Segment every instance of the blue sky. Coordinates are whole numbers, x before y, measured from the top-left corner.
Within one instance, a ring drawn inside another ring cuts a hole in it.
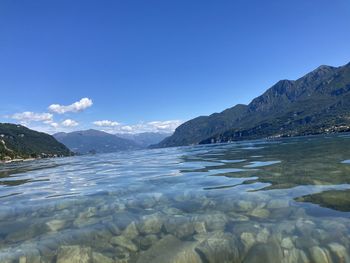
[[[199,116],[221,111],[238,103],[248,103],[280,79],[295,79],[323,64],[339,66],[350,62],[350,0],[295,0],[291,1],[277,0],[241,0],[231,1],[181,0],[114,1],[66,0],[1,0],[0,5],[0,121],[22,123],[36,129],[52,133],[56,131],[95,128],[107,130],[111,132],[170,131],[183,121]],[[48,108],[53,104],[69,107],[63,113]]]

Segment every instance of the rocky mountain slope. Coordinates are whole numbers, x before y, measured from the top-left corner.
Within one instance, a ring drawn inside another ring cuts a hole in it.
[[[186,122],[177,128],[174,134],[153,147],[162,147],[179,146],[196,144],[224,142],[238,140],[291,136],[346,131],[350,131],[350,63],[341,67],[321,66],[296,81],[288,80],[281,80],[247,105],[237,105],[220,113],[216,113],[209,116],[202,116]]]

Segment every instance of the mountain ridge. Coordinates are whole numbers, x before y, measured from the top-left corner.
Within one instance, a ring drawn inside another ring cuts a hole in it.
[[[235,140],[304,135],[327,132],[347,131],[350,124],[346,117],[350,114],[350,91],[350,63],[343,66],[337,67],[323,65],[295,80],[280,80],[262,94],[251,101],[248,105],[240,104],[220,112],[207,116],[201,116],[188,121],[178,127],[172,135],[153,147],[164,147],[179,146],[217,142],[225,142]]]
[[[129,134],[115,134],[115,136],[122,138],[128,139],[133,141],[137,143],[140,147],[145,148],[146,148],[151,145],[158,143],[167,137],[171,136],[173,134],[171,133],[170,133],[150,132],[141,132],[143,133]]]
[[[60,143],[52,136],[48,134],[32,130],[24,126],[18,124],[4,123],[0,123],[0,160],[10,161],[16,159],[42,158],[51,157],[55,157],[68,156],[72,154],[67,147]]]
[[[67,133],[63,132],[57,133],[53,135],[57,140],[65,145],[72,151],[76,153],[82,154],[91,153],[109,153],[119,151],[139,149],[140,147],[134,142],[130,140],[121,138],[111,134],[102,131],[91,129],[87,129],[89,130],[84,130],[71,132]]]
[[[166,137],[170,136],[170,134],[157,133],[153,132],[149,132],[134,134],[111,134],[103,131],[92,129],[83,130],[65,133],[66,132],[60,132],[53,135],[56,139],[68,147],[72,151],[76,153],[82,154],[91,153],[107,153],[119,151],[130,150],[143,149],[147,148],[150,144],[158,143]]]

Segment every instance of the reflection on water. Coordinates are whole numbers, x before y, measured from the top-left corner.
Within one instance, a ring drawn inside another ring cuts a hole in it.
[[[188,262],[192,263],[223,262],[350,262],[350,192],[350,136],[336,136],[295,138],[276,141],[263,141],[139,151],[89,156],[83,156],[0,165],[0,262],[51,262],[65,263],[70,262],[115,262],[168,262],[173,263]]]

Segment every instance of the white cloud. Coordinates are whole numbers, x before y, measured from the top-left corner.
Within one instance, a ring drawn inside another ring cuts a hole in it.
[[[119,128],[121,129],[119,130],[127,132],[132,132],[133,131],[133,127],[128,125],[126,125]]]
[[[145,122],[141,122],[137,124],[131,125],[124,125],[119,123],[118,125],[112,125],[113,121],[102,121],[106,124],[111,124],[109,125],[97,125],[95,121],[94,123],[95,125],[106,128],[103,130],[110,133],[126,133],[133,134],[147,132],[171,133],[180,125],[184,122],[179,120],[171,120],[167,121],[159,121]]]
[[[79,123],[71,119],[68,119],[64,120],[61,124],[65,127],[74,127],[79,125]]]
[[[82,98],[81,100],[70,105],[64,105],[54,104],[50,105],[48,109],[52,112],[58,113],[59,114],[63,114],[69,112],[78,112],[86,109],[87,108],[91,107],[93,103],[91,99],[87,98]]]
[[[56,128],[60,125],[58,123],[54,122],[50,123],[50,125],[54,128]]]
[[[106,120],[102,120],[100,121],[96,121],[92,123],[95,125],[101,127],[114,127],[119,125],[121,124],[115,121]]]
[[[17,113],[16,113],[10,116],[10,118],[15,119],[21,122],[25,123],[34,122],[32,121],[41,122],[49,123],[53,121],[53,115],[50,113],[37,113],[26,111],[27,112]]]
[[[169,131],[173,132],[176,128],[182,124],[182,121],[178,120],[171,120],[169,121],[155,121],[147,123],[147,126],[151,128],[155,129],[159,131]]]

